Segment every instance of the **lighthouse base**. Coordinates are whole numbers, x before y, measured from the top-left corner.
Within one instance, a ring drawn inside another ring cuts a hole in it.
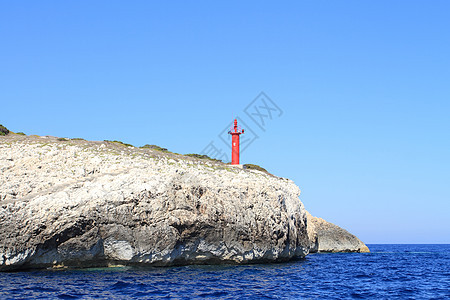
[[[244,166],[241,164],[233,164],[235,165],[231,164],[229,165],[232,167],[236,167],[237,168],[244,169]]]

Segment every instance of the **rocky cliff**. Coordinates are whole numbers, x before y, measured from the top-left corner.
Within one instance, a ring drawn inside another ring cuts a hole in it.
[[[158,151],[163,148],[138,148],[115,142],[91,142],[78,139],[68,140],[51,137],[26,136],[11,134],[0,138],[0,271],[28,268],[105,266],[120,264],[145,264],[157,266],[200,263],[241,263],[282,261],[316,252],[365,252],[369,249],[357,238],[341,228],[307,213],[299,199],[300,190],[292,181],[255,170],[235,168],[219,162]]]
[[[300,190],[292,181],[254,170],[237,169],[221,163],[109,142],[90,142],[82,140],[65,140],[47,137],[9,135],[0,139],[0,270],[68,266],[84,267],[117,264],[129,264],[169,265],[197,263],[241,263],[282,261],[307,255],[310,244],[307,231],[306,211],[299,199]]]

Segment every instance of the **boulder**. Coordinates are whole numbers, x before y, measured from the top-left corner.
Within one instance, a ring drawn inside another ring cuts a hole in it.
[[[324,219],[312,216],[308,211],[307,214],[307,230],[310,243],[310,253],[325,252],[370,252],[368,247],[359,239],[344,229],[336,225],[326,221]]]

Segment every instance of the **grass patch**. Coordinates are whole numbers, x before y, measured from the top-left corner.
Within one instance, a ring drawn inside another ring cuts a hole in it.
[[[4,136],[8,135],[10,131],[4,126],[0,124],[0,136]]]
[[[21,135],[25,136],[26,134],[22,132],[18,132],[15,134],[20,135]]]
[[[262,167],[254,164],[245,164],[242,166],[246,169],[249,169],[261,171],[267,173],[268,173],[268,171]]]
[[[71,140],[80,140],[85,141],[85,139],[81,138],[71,138]]]
[[[66,138],[59,138],[56,140],[61,141],[70,141]]]

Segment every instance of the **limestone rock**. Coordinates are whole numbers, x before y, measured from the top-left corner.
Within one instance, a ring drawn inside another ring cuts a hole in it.
[[[321,218],[315,217],[308,212],[307,213],[307,231],[310,242],[310,253],[323,252],[370,252],[368,247],[360,240],[355,236],[351,234],[347,231],[336,225],[328,222]]]
[[[230,167],[224,164],[172,154],[166,154],[153,149],[141,149],[108,142],[62,141],[52,137],[30,137],[9,135],[0,139],[0,270],[70,266],[81,267],[126,264],[170,265],[200,263],[242,263],[282,261],[307,255],[310,245],[306,225],[306,212],[299,198],[300,190],[292,181],[261,172]]]

